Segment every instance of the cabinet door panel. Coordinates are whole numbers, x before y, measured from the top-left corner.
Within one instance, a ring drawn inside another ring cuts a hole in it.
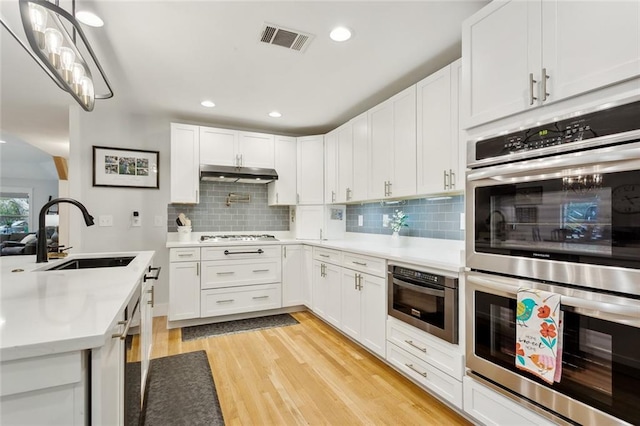
[[[393,105],[390,101],[387,101],[375,107],[369,111],[369,183],[368,192],[369,198],[383,198],[386,196],[385,191],[385,183],[390,180],[390,174],[393,138],[394,134],[393,127]]]
[[[337,201],[338,195],[337,172],[338,174],[338,136],[337,131],[333,131],[325,135],[324,158],[324,177],[325,181],[324,190],[324,196],[327,203],[332,203]]]
[[[198,203],[199,177],[199,127],[195,126],[172,123],[171,128],[171,203]]]
[[[318,261],[313,261],[312,295],[312,309],[314,313],[322,318],[326,318],[326,303],[328,290],[327,287],[327,280],[324,274],[324,269],[326,264]]]
[[[364,113],[352,120],[353,157],[353,197],[351,201],[359,201],[368,199],[368,191],[367,193],[369,170],[369,129],[368,114]]]
[[[321,136],[314,136],[298,138],[298,155],[297,186],[298,204],[304,204],[311,205],[324,203],[324,138]]]
[[[237,131],[233,130],[221,129],[205,127],[200,127],[200,164],[232,166],[236,166],[237,142]]]
[[[356,272],[348,269],[342,269],[342,279],[341,286],[342,290],[341,299],[341,330],[354,339],[359,341],[361,337],[361,292],[358,287]]]
[[[339,329],[341,325],[341,268],[331,264],[326,264],[325,272],[326,276],[326,282],[327,288],[325,306],[326,320],[335,327]]]
[[[463,90],[465,94],[463,127],[467,128],[523,111],[531,107],[529,91],[529,74],[533,72],[535,80],[539,80],[541,69],[541,57],[540,2],[511,0],[503,2],[493,2],[464,22],[462,26],[464,81]]]
[[[337,175],[337,201],[340,202],[352,201],[354,172],[353,161],[353,136],[351,123],[347,123],[337,129],[337,156],[338,160]]]
[[[275,139],[275,167],[279,179],[268,184],[268,201],[269,205],[296,205],[297,159],[297,144],[296,139],[291,137],[277,136]]]
[[[361,342],[369,349],[383,358],[386,356],[386,322],[387,318],[386,289],[386,279],[365,274],[361,274],[361,311]]]
[[[546,81],[549,94],[548,102],[565,98],[640,75],[640,1],[594,1],[568,2],[555,0],[542,2],[542,15],[543,64],[550,78]]]
[[[200,275],[199,277],[200,262],[176,262],[170,264],[169,303],[169,308],[168,319],[172,321],[195,318],[200,318]]]
[[[416,86],[414,85],[393,97],[394,109],[393,124],[394,128],[392,173],[390,191],[390,196],[395,197],[416,195],[416,169],[417,165],[416,158]]]
[[[303,246],[299,245],[284,245],[282,248],[282,307],[301,305],[305,304],[304,289],[304,282],[305,278],[303,274],[303,260],[304,253]]]
[[[274,146],[274,136],[269,134],[246,132],[239,132],[238,137],[238,152],[241,157],[241,166],[246,167],[274,168],[275,151]]]

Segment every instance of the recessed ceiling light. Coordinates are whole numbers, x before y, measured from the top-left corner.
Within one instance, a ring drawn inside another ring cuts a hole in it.
[[[100,27],[104,26],[104,21],[99,17],[93,13],[88,11],[78,11],[75,15],[78,21],[89,26],[96,27]]]
[[[209,100],[204,100],[206,101],[202,101],[201,104],[202,106],[210,108],[215,107],[215,103]]]
[[[348,28],[344,27],[335,27],[330,33],[330,38],[335,41],[340,42],[345,41],[351,38],[351,32]]]
[[[0,144],[3,144],[8,143],[6,141],[2,140],[0,140]]]
[[[273,111],[268,114],[270,117],[277,118],[281,117],[283,115],[279,112],[277,111]]]

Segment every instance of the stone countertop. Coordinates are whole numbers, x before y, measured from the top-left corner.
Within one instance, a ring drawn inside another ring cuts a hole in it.
[[[379,235],[347,233],[345,239],[335,240],[301,240],[291,239],[287,232],[276,236],[279,241],[239,241],[223,243],[215,242],[199,242],[200,233],[194,233],[192,240],[188,242],[178,242],[176,233],[168,233],[166,248],[173,248],[250,245],[278,245],[301,244],[344,251],[387,259],[391,262],[405,263],[426,268],[433,268],[456,273],[462,271],[465,263],[464,250],[464,241],[407,237],[401,237],[397,240],[393,240],[390,235]]]
[[[5,256],[0,258],[0,360],[5,361],[43,355],[100,347],[110,338],[111,329],[118,314],[126,305],[138,287],[138,282],[147,270],[156,252],[151,251],[79,254],[41,264],[35,264],[35,256]],[[137,256],[127,267],[48,271],[42,269],[73,259],[104,256]],[[11,272],[21,268],[22,272]]]

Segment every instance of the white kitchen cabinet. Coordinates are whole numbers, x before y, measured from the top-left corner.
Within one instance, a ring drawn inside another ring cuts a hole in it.
[[[339,329],[341,322],[341,268],[337,265],[317,260],[314,260],[313,292],[312,299],[313,301],[312,310],[330,324]]]
[[[351,197],[350,201],[363,201],[368,199],[369,155],[369,114],[366,112],[351,120],[353,152],[352,173],[353,179]]]
[[[199,185],[200,143],[199,130],[198,126],[175,123],[171,123],[171,156],[170,160],[171,174],[171,187],[170,203],[180,203],[191,204],[199,202]]]
[[[141,397],[144,398],[145,392],[146,380],[149,369],[149,364],[153,347],[153,309],[155,302],[155,288],[153,280],[143,280],[140,302],[140,348],[141,354]]]
[[[324,138],[324,198],[327,204],[337,202],[338,198],[338,133],[337,129],[326,134]]]
[[[201,317],[206,317],[219,316],[281,308],[281,283],[277,283],[242,286],[238,287],[215,288],[203,290],[201,298]]]
[[[356,341],[360,341],[361,337],[361,324],[362,320],[361,307],[361,293],[359,287],[360,283],[359,278],[361,274],[350,269],[342,268],[341,289],[342,287],[341,300],[341,330]]]
[[[459,141],[458,119],[459,115],[458,80],[460,74],[461,60],[458,60],[417,83],[417,193],[422,194],[430,194],[464,190],[465,181],[464,176],[464,168],[460,168],[465,159],[465,150],[460,148],[464,142]]]
[[[316,205],[310,206],[297,206],[293,212],[294,220],[290,228],[294,233],[296,239],[313,239],[318,240],[335,239],[339,239],[343,238],[346,231],[346,205]]]
[[[275,169],[278,175],[278,179],[268,184],[268,206],[285,205],[296,205],[297,158],[297,138],[281,136],[275,136]]]
[[[200,266],[202,270],[201,274],[200,287],[203,291],[205,289],[234,287],[279,282],[281,281],[281,262],[279,253],[277,258],[251,259],[223,260],[203,261]],[[235,251],[240,252],[247,249],[243,246],[235,248]]]
[[[208,127],[200,127],[200,164],[245,167],[274,168],[274,136],[269,134],[249,132]]]
[[[86,418],[87,370],[84,351],[75,351],[66,353],[46,355],[31,358],[3,361],[0,365],[1,374],[0,378],[0,425],[84,425],[88,423]],[[117,373],[113,379],[118,380]],[[114,424],[118,423],[114,416]]]
[[[274,135],[261,133],[240,131],[238,134],[238,145],[239,165],[242,167],[274,168],[275,150],[274,146],[275,140]]]
[[[305,292],[305,272],[304,256],[305,252],[302,245],[282,245],[282,307],[302,305],[306,303]]]
[[[168,320],[173,321],[196,318],[200,317],[200,248],[193,248],[177,249],[170,249],[169,305]]]
[[[302,296],[304,305],[310,308],[312,307],[312,294],[313,272],[313,248],[304,244],[303,248],[302,271],[302,283],[303,291]]]
[[[200,127],[200,164],[227,166],[238,166],[237,148],[238,144],[238,133],[236,130],[207,127]]]
[[[463,381],[464,393],[464,411],[469,415],[481,423],[487,425],[527,425],[550,426],[556,424],[533,412],[517,402],[498,393],[481,384],[469,377],[464,377]]]
[[[353,130],[351,122],[348,122],[336,129],[337,139],[337,201],[341,203],[349,202],[353,200],[353,182],[354,178],[353,155]]]
[[[597,2],[533,1],[524,2],[512,0],[491,3],[464,22],[462,27],[463,87],[463,128],[468,128],[628,79],[640,75],[640,4],[636,1]]]
[[[324,203],[324,139],[323,135],[303,137],[297,139],[298,146],[297,157],[297,203],[300,205],[320,205]]]
[[[416,195],[416,85],[406,89],[373,108],[369,112],[369,178],[368,197],[373,199]]]

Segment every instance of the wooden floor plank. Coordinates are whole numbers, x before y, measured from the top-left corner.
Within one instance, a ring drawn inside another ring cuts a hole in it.
[[[166,329],[166,317],[154,317],[152,358],[161,357],[201,350],[207,351],[225,422],[229,425],[391,425],[401,424],[440,425],[469,425],[466,420],[361,347],[307,311],[291,314],[299,321],[297,325],[212,337],[182,343],[180,329]]]

